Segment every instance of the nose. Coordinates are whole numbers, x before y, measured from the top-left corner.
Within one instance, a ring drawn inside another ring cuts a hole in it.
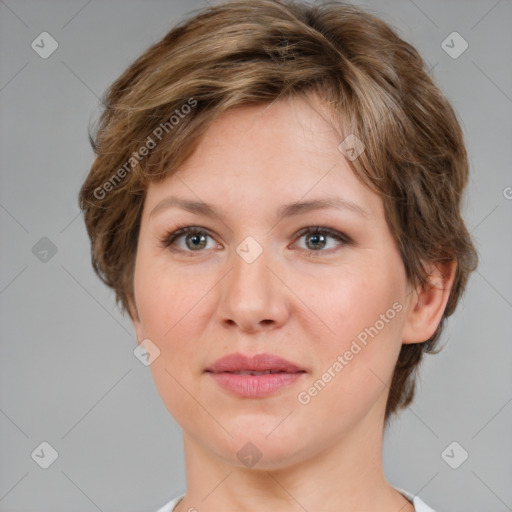
[[[271,255],[265,251],[252,262],[247,261],[235,251],[230,259],[230,272],[220,283],[220,298],[218,312],[222,324],[226,327],[237,328],[243,332],[250,333],[278,328],[286,322],[289,316],[290,292],[283,283],[283,279],[279,274],[278,266],[271,261]]]

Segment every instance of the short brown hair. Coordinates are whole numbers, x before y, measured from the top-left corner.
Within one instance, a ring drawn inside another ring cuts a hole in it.
[[[424,352],[433,353],[445,321],[454,311],[466,285],[469,273],[476,268],[478,258],[460,212],[461,197],[468,179],[468,161],[462,132],[453,109],[429,76],[420,54],[385,22],[353,5],[339,2],[326,2],[310,5],[289,0],[239,0],[206,8],[178,25],[137,59],[111,86],[104,96],[104,108],[94,137],[90,136],[96,157],[78,197],[91,243],[92,265],[98,276],[115,291],[117,303],[134,318],[133,276],[142,208],[148,183],[169,177],[192,154],[209,125],[222,113],[237,106],[269,103],[281,97],[314,93],[320,97],[338,122],[344,137],[351,133],[364,143],[365,151],[350,164],[356,175],[382,198],[388,224],[400,251],[409,281],[416,285],[428,282],[428,274],[424,262],[456,261],[455,280],[443,317],[434,335],[423,343],[402,345],[390,389],[385,418],[413,401],[416,371]]]

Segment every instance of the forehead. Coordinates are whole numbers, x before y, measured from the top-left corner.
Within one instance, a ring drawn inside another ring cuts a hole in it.
[[[352,170],[348,161],[338,147],[341,141],[340,135],[330,121],[329,115],[320,103],[309,97],[291,97],[278,100],[270,104],[245,106],[230,110],[222,114],[208,129],[191,157],[170,177],[158,183],[151,183],[148,188],[147,201],[152,208],[170,193],[193,200],[211,203],[259,208],[296,201],[336,195],[358,204],[370,211],[378,206],[379,198],[360,182]]]

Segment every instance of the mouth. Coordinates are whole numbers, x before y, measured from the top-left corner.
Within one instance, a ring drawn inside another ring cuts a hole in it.
[[[214,373],[231,373],[237,375],[254,375],[252,376],[259,375],[277,374],[288,373],[302,373],[305,371],[292,372],[277,370],[256,371],[248,370],[238,370],[240,371],[226,372],[211,372]]]
[[[249,356],[237,353],[226,356],[218,360],[205,370],[224,391],[236,396],[246,398],[261,398],[275,394],[294,383],[306,374],[306,370],[287,360],[271,354],[260,354]]]
[[[231,373],[246,374],[242,372],[250,372],[247,374],[291,373],[296,373],[307,371],[296,364],[276,355],[265,353],[248,356],[240,353],[232,353],[217,360],[204,371],[214,373]]]

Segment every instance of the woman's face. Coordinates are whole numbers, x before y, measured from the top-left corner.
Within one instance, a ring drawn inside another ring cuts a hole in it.
[[[411,296],[403,264],[385,220],[382,201],[356,178],[339,147],[341,141],[332,129],[302,97],[274,102],[271,106],[249,106],[227,112],[210,127],[196,152],[171,178],[149,185],[142,215],[134,279],[135,301],[139,317],[134,322],[139,343],[148,338],[161,351],[150,368],[162,401],[192,443],[220,460],[241,466],[256,456],[260,468],[279,468],[315,456],[356,432],[381,430],[390,379],[401,347]],[[259,369],[274,365],[280,375],[241,375],[242,363],[234,361],[235,368],[214,366],[218,359],[229,354],[272,354],[296,365],[286,369],[264,356]],[[209,209],[172,204],[170,198],[209,205]],[[173,232],[184,226],[196,227],[199,233],[181,234],[171,242]],[[314,208],[314,201],[331,201],[330,207]],[[315,226],[325,230],[315,234]],[[284,208],[302,203],[309,205]],[[312,233],[302,232],[310,226]]]

